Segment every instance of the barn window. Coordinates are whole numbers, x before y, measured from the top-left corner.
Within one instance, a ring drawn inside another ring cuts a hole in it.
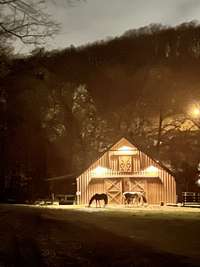
[[[122,172],[132,172],[132,156],[126,155],[122,155],[120,156],[119,157],[119,171]]]

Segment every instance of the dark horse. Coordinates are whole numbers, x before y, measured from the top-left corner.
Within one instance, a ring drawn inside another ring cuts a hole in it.
[[[124,192],[123,195],[125,199],[124,198],[124,203],[127,204],[131,204],[135,203],[133,204],[137,203],[137,206],[140,202],[143,206],[144,203],[147,203],[147,198],[146,200],[145,193],[143,192]]]
[[[104,200],[104,207],[106,206],[108,202],[108,198],[107,194],[104,193],[100,194],[96,193],[96,194],[92,196],[89,202],[89,205],[88,206],[89,208],[94,200],[96,201],[96,208],[97,206],[97,202],[100,208],[101,207],[100,202],[100,200]]]

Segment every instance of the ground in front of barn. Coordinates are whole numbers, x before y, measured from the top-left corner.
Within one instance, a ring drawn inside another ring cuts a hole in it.
[[[141,207],[123,208],[125,207],[90,208],[78,206],[52,206],[42,207],[15,205],[0,205],[0,266],[12,267],[15,266],[39,266],[43,267],[48,266],[78,266],[146,266],[200,266],[200,209],[196,208],[170,207]]]

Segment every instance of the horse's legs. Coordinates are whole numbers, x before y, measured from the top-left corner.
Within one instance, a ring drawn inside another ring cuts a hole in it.
[[[143,206],[144,203],[142,195],[141,194],[140,199],[141,206]]]
[[[140,204],[140,200],[141,200],[139,195],[137,198],[138,207]]]
[[[135,200],[136,198],[136,204],[138,207],[139,202],[139,198],[136,194]]]
[[[124,195],[123,199],[123,203],[126,207],[127,201],[127,199]]]
[[[142,203],[142,198],[140,194],[138,197],[138,205],[140,205],[141,207]]]
[[[138,207],[139,201],[139,197],[136,195],[135,194],[134,201],[135,199],[134,204],[135,202]]]
[[[129,199],[127,197],[125,200],[125,205],[128,206],[129,204]]]
[[[141,203],[141,198],[142,197],[138,196],[138,207]]]
[[[126,206],[127,203],[126,198],[124,195],[123,200],[123,204]]]
[[[134,202],[134,198],[132,197],[130,197],[130,205],[133,206]]]
[[[130,200],[129,198],[126,198],[126,202],[127,206],[129,206]]]
[[[133,204],[133,198],[129,197],[128,200],[128,204],[130,208],[131,204]]]
[[[131,204],[132,207],[134,204],[134,198],[131,198],[131,202],[130,200]]]
[[[135,204],[136,200],[136,196],[135,195],[132,199],[132,203]]]

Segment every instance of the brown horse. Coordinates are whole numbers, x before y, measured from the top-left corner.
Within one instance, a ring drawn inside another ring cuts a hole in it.
[[[89,202],[88,208],[89,207],[90,207],[93,201],[96,201],[96,208],[97,206],[97,202],[100,208],[101,207],[100,202],[100,200],[103,200],[104,202],[104,208],[108,203],[108,198],[107,194],[104,193],[100,194],[96,193],[96,194],[92,196]]]

